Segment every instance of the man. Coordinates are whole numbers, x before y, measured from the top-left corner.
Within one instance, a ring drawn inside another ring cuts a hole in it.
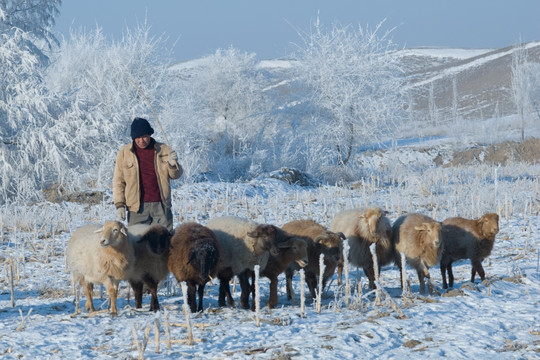
[[[125,221],[127,212],[128,226],[139,223],[150,224],[156,223],[165,226],[169,231],[173,231],[173,222],[170,179],[178,179],[184,171],[177,161],[177,154],[169,146],[155,141],[151,136],[155,132],[146,119],[136,117],[131,124],[131,135],[133,142],[122,147],[117,154],[113,178],[113,197],[119,219]]]

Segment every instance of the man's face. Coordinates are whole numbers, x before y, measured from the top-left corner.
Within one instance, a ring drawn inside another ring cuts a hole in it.
[[[150,143],[150,139],[151,139],[150,135],[143,135],[143,136],[136,138],[135,139],[135,143],[139,148],[143,149],[147,148]]]

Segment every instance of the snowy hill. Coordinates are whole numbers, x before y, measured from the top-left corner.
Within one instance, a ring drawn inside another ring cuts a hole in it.
[[[453,118],[454,84],[457,98],[457,108],[458,116],[465,119],[485,119],[510,115],[515,113],[515,106],[512,99],[511,88],[512,60],[513,53],[519,49],[514,46],[498,49],[423,48],[415,48],[399,50],[395,54],[400,60],[404,72],[405,88],[411,90],[414,111],[420,113],[420,117],[426,118],[430,117],[430,101],[437,110],[439,119]],[[269,81],[277,87],[292,78],[291,72],[297,62],[292,59],[260,60],[259,69],[271,75]],[[540,62],[540,42],[532,42],[523,45],[529,61]],[[204,63],[205,58],[175,64],[170,68],[174,71],[189,72]],[[430,91],[433,91],[433,99],[430,100]]]

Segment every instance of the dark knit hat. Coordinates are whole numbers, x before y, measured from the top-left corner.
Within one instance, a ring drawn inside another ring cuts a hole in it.
[[[151,135],[155,132],[154,131],[147,120],[146,119],[137,117],[133,121],[131,125],[131,136],[133,140],[144,135]]]

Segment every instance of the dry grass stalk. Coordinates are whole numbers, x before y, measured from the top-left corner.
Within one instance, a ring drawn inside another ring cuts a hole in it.
[[[301,317],[305,317],[305,296],[304,292],[305,280],[305,273],[304,269],[300,269],[299,271],[300,275],[300,301],[301,313]]]
[[[346,308],[349,308],[349,302],[351,294],[350,288],[349,275],[349,268],[348,259],[349,249],[349,245],[347,241],[343,241],[343,259],[344,261],[343,266],[343,270],[345,274],[345,300]]]
[[[406,259],[405,255],[402,251],[400,254],[401,260],[401,278],[402,294],[403,302],[406,306],[410,301],[410,295],[407,277],[406,272]]]
[[[363,309],[362,291],[362,285],[360,281],[358,283],[358,297],[359,307],[362,312]]]
[[[378,260],[376,252],[376,243],[372,243],[369,248],[372,255],[374,272],[375,282],[375,283],[379,283],[379,277]],[[375,305],[380,306],[382,305],[381,296],[381,286],[377,284],[376,293]]]
[[[147,346],[151,329],[151,325],[149,324],[148,324],[145,330],[142,346],[142,353],[140,357],[141,360],[143,359],[143,356]]]
[[[396,303],[392,300],[391,296],[380,286],[380,283],[376,282],[378,288],[380,288],[381,293],[384,294],[384,295],[392,308],[398,313],[401,319],[405,319],[406,317],[403,313],[399,308]]]
[[[183,296],[183,310],[186,318],[186,322],[188,334],[188,345],[192,345],[194,344],[193,340],[193,336],[190,317],[190,310],[188,305],[187,296],[187,284],[184,282],[182,282],[181,285]]]
[[[321,313],[322,290],[323,286],[323,276],[325,268],[324,259],[324,254],[321,254],[319,260],[319,266],[320,270],[319,277],[317,294],[316,303],[316,309],[317,313]]]
[[[13,263],[13,258],[10,258],[9,262],[10,272],[10,283],[11,301],[11,307],[14,308],[15,306],[14,284]]]
[[[160,353],[160,325],[158,317],[157,319],[156,317],[154,321],[154,325],[155,345],[155,353]]]
[[[134,339],[134,342],[136,346],[139,357],[137,358],[142,359],[142,355],[141,344],[139,343],[137,334],[136,329],[134,324],[132,324],[132,335]]]
[[[256,326],[260,328],[260,295],[259,276],[260,278],[259,272],[260,266],[255,264],[254,269],[255,277],[254,281],[255,291],[255,302],[256,322]]]
[[[171,344],[170,329],[169,316],[168,311],[165,310],[165,324],[166,340],[166,344],[168,349],[171,349]]]
[[[16,328],[17,333],[18,331],[22,331],[24,327],[24,324],[32,312],[33,311],[33,307],[32,309],[31,307],[27,315],[23,318],[22,319],[21,323],[17,329]],[[22,310],[19,309],[19,312],[22,318]]]

